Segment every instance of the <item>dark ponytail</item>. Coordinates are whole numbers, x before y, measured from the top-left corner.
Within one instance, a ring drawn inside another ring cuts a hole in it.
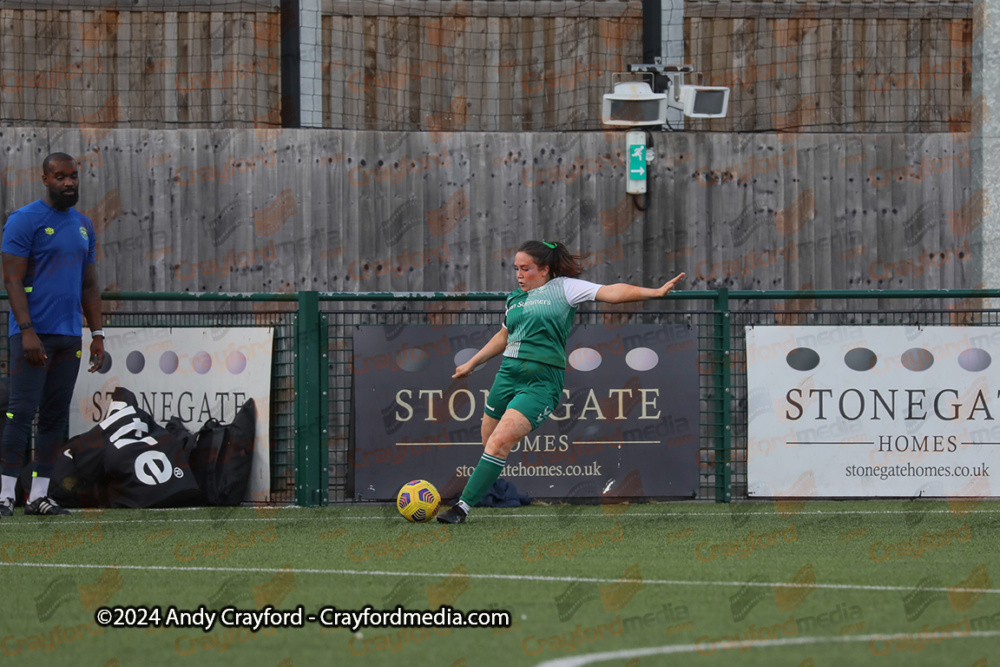
[[[522,244],[518,250],[531,256],[538,267],[548,267],[552,277],[578,277],[583,271],[581,256],[571,254],[566,246],[561,243],[532,240]]]

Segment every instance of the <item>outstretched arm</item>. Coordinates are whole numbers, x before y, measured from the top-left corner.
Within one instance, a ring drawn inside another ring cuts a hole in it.
[[[595,301],[617,304],[664,297],[684,278],[685,274],[681,273],[658,288],[648,288],[621,283],[603,286],[596,292]]]
[[[491,338],[470,360],[458,367],[452,377],[457,378],[468,376],[480,365],[486,362],[490,359],[502,353],[506,347],[508,335],[508,331],[506,327],[502,327],[500,331]]]

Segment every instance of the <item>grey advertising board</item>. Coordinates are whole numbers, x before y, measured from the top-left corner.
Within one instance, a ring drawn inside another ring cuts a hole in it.
[[[563,401],[548,419],[513,448],[502,477],[513,483],[519,492],[537,498],[586,498],[695,497],[698,487],[699,382],[695,331],[684,325],[579,325],[570,332]],[[484,402],[502,358],[496,357],[468,377],[453,380],[455,366],[467,360],[497,332],[487,326],[356,326],[354,333],[355,440],[353,454],[354,496],[362,500],[393,500],[401,485],[413,479],[427,479],[447,498],[457,497],[483,452],[480,430]]]

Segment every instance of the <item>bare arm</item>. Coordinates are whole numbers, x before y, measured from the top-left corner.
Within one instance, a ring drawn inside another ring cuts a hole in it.
[[[682,272],[659,288],[648,288],[621,283],[602,286],[597,292],[595,296],[596,301],[615,304],[640,301],[664,297],[682,280],[685,274]]]
[[[31,320],[26,292],[23,283],[24,277],[27,272],[28,258],[6,253],[2,253],[2,266],[4,285],[13,314],[19,326],[27,326],[27,329],[22,329],[22,345],[24,356],[31,365],[40,365],[46,358],[45,352],[37,333],[29,324]]]
[[[507,345],[508,331],[506,327],[502,327],[500,331],[496,334],[467,362],[457,367],[453,378],[458,378],[470,375],[477,367],[503,352]]]
[[[25,289],[23,285],[23,280],[27,271],[28,259],[3,252],[2,259],[4,286],[8,294],[8,299],[15,318],[19,324],[30,322],[30,316]]]
[[[81,298],[81,306],[89,328],[92,332],[103,329],[102,318],[101,293],[98,284],[96,263],[88,263],[85,268]],[[90,356],[91,364],[87,371],[94,372],[101,367],[105,353],[103,336],[93,337],[90,347]]]

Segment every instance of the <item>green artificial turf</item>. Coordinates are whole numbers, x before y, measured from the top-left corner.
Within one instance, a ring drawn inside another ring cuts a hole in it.
[[[818,502],[723,504],[685,503],[476,509],[465,525],[409,524],[390,507],[360,507],[78,512],[67,518],[15,517],[0,520],[0,664],[129,666],[223,664],[248,666],[341,665],[525,666],[611,653],[605,661],[573,663],[642,667],[654,665],[988,665],[1000,648],[1000,599],[992,585],[1000,573],[997,534],[1000,506],[993,502]],[[159,608],[162,622],[172,605],[178,611],[275,608],[315,614],[322,609],[431,610],[440,608],[510,612],[510,628],[339,628],[308,621],[303,628],[226,628],[219,621],[207,632],[198,628],[100,628],[94,620],[98,607],[131,606]]]

